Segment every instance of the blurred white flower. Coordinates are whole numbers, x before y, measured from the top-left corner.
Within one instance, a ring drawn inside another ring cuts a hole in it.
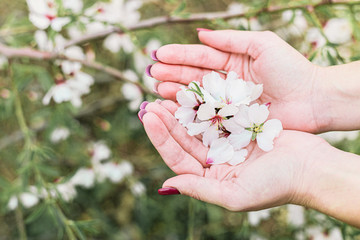
[[[347,140],[352,141],[358,138],[359,134],[359,131],[330,131],[332,132],[328,132],[320,134],[318,135],[330,143],[334,144],[335,143],[340,142],[344,140]]]
[[[141,196],[142,195],[146,192],[146,188],[144,184],[140,182],[137,182],[133,184],[130,189],[133,195],[137,196]]]
[[[143,100],[143,95],[141,91],[138,87],[133,84],[128,83],[124,83],[121,89],[121,91],[125,99],[127,99],[129,102],[129,109],[133,111],[138,110],[138,109],[140,105]]]
[[[69,137],[70,133],[69,129],[65,127],[56,127],[52,132],[50,136],[50,141],[53,143],[57,143],[61,141],[65,140]]]
[[[305,17],[304,16],[302,11],[298,9],[294,11],[293,10],[289,10],[285,11],[282,13],[282,20],[285,22],[290,22],[292,19],[292,21],[291,25],[286,28],[287,32],[291,34],[296,36],[300,36],[305,32],[308,27],[308,25]]]
[[[139,79],[136,73],[133,71],[129,69],[128,69],[124,71],[123,74],[124,78],[125,78],[133,82],[138,82]]]
[[[39,198],[35,195],[31,193],[27,192],[23,192],[25,193],[21,193],[19,196],[20,201],[25,208],[30,208],[34,206],[39,202]]]
[[[83,1],[81,0],[62,0],[63,4],[63,7],[66,9],[70,9],[73,13],[77,14],[81,13],[81,12],[83,8]]]
[[[4,69],[4,67],[8,64],[8,60],[5,56],[0,54],[0,69]]]
[[[270,216],[270,209],[265,209],[263,210],[251,212],[248,212],[248,219],[249,223],[251,226],[255,226],[259,225],[259,223],[263,220],[265,220],[269,218]]]
[[[37,30],[35,33],[34,37],[36,42],[39,49],[43,51],[47,51],[50,52],[55,51],[59,52],[63,50],[66,42],[66,40],[62,35],[58,34],[54,37],[54,41],[48,38],[48,36],[46,32],[41,30]]]
[[[111,154],[111,152],[107,145],[102,142],[103,141],[97,141],[99,142],[95,142],[92,147],[92,156],[91,160],[93,165],[95,165],[99,163],[103,160],[105,160],[109,158]]]
[[[129,164],[128,163],[124,164],[118,164],[114,162],[108,162],[103,164],[97,165],[94,169],[97,175],[97,178],[99,182],[103,182],[105,179],[109,179],[112,183],[117,183],[121,182],[124,178],[130,174],[130,169],[131,167],[131,173],[132,171],[132,166],[129,168]]]
[[[58,17],[57,14],[57,5],[55,1],[53,0],[27,0],[27,4],[29,8],[30,13],[29,14],[29,18],[32,23],[38,28],[43,30],[48,28],[49,27],[58,32],[61,31],[62,27],[69,23],[70,23],[71,19],[68,17]]]
[[[56,186],[56,190],[52,191],[52,196],[55,197],[59,195],[60,195],[63,200],[67,202],[72,200],[76,197],[77,193],[74,185],[70,182],[67,182],[59,184]]]
[[[304,207],[296,205],[288,204],[287,207],[287,221],[290,225],[298,227],[303,226],[305,222]]]
[[[331,43],[340,44],[342,44],[350,41],[352,37],[352,27],[350,23],[347,19],[341,18],[333,18],[328,21],[324,27],[324,32],[327,37]]]
[[[13,210],[17,208],[18,204],[18,198],[16,196],[12,196],[9,200],[7,206],[7,207],[9,210]]]
[[[306,34],[305,40],[316,47],[317,48],[323,47],[326,43],[326,39],[323,36],[318,28],[316,28],[312,27],[314,28],[309,28]]]
[[[237,14],[242,14],[248,11],[249,9],[250,8],[242,3],[236,2],[232,2],[232,3],[228,5],[227,11],[228,13]]]
[[[340,229],[336,227],[331,229],[329,232],[327,232],[319,226],[315,226],[317,227],[310,227],[305,230],[307,236],[311,238],[309,239],[316,240],[343,240],[342,234]]]
[[[77,171],[69,181],[72,185],[76,186],[80,186],[86,188],[90,188],[94,186],[95,180],[95,174],[93,169],[85,168],[81,168],[77,170]]]
[[[150,57],[151,52],[160,48],[162,44],[161,43],[158,39],[150,39],[147,43],[144,49],[137,51],[134,54],[134,59],[135,67],[137,72],[142,73],[144,72],[146,67],[153,62]],[[149,88],[152,89],[152,86]]]
[[[125,53],[129,53],[133,52],[135,47],[129,35],[125,34],[113,33],[106,37],[103,44],[104,47],[113,53],[117,53],[121,50],[119,49],[123,49]]]
[[[44,97],[42,101],[42,102],[44,105],[48,105],[50,102],[51,98],[57,103],[63,103],[61,102],[71,101],[71,100],[74,96],[73,97],[72,91],[69,85],[64,81],[60,81],[51,87]]]

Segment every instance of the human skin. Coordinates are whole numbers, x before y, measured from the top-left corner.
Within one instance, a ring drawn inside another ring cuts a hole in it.
[[[147,135],[165,162],[177,175],[164,182],[163,188],[175,188],[182,194],[207,202],[219,205],[233,211],[243,211],[258,210],[290,203],[301,205],[312,208],[360,228],[360,156],[338,150],[316,135],[292,130],[284,130],[275,141],[274,149],[266,153],[253,144],[249,147],[249,157],[243,164],[232,166],[226,164],[214,165],[206,165],[206,157],[208,150],[198,138],[188,135],[186,130],[173,116],[177,108],[176,103],[167,100],[162,102],[151,103],[146,106],[146,113],[142,119]]]
[[[157,88],[158,93],[166,99],[176,100],[176,93],[181,85],[185,85],[194,80],[200,81],[204,75],[210,72],[214,69],[227,72],[234,71],[246,81],[263,84],[264,91],[259,100],[260,104],[271,102],[272,106],[270,118],[276,118],[282,121],[284,129],[288,129],[316,133],[333,130],[354,130],[360,128],[360,121],[356,121],[360,118],[360,100],[359,96],[360,86],[358,79],[360,72],[360,61],[349,64],[324,68],[313,64],[297,51],[272,32],[256,32],[225,30],[218,31],[199,31],[199,39],[204,45],[197,44],[191,45],[170,44],[159,48],[156,53],[159,62],[154,64],[150,70],[151,75],[161,82]]]

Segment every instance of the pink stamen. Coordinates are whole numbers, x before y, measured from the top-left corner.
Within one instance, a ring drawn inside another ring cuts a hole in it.
[[[220,123],[223,119],[221,116],[217,115],[216,115],[211,119],[212,125],[213,125],[217,123]]]
[[[214,160],[210,158],[208,158],[206,162],[206,164],[213,164],[214,162]]]
[[[267,106],[269,108],[271,106],[271,102],[269,102],[264,105]]]
[[[100,7],[100,8],[97,9],[97,12],[100,13],[104,13],[106,11],[104,9]]]
[[[47,18],[51,21],[53,21],[56,17],[57,16],[46,14],[45,17]]]

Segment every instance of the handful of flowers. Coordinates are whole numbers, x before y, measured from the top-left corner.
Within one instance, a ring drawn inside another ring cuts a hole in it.
[[[267,120],[269,113],[269,104],[261,105],[253,102],[261,96],[263,89],[262,84],[256,84],[239,79],[237,74],[233,72],[228,73],[225,80],[218,73],[213,71],[213,72],[204,76],[202,81],[203,87],[196,81],[191,82],[187,87],[183,87],[176,95],[178,103],[181,105],[176,112],[175,116],[182,125],[188,129],[188,134],[192,136],[201,134],[202,138],[203,144],[209,148],[206,164],[218,164],[227,163],[231,165],[236,165],[244,161],[249,152],[245,149],[251,142],[256,140],[258,147],[264,151],[269,151],[273,149],[273,139],[278,136],[282,129],[282,125],[280,121],[276,119]]]

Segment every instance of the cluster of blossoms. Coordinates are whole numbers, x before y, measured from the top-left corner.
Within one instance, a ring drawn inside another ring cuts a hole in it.
[[[88,189],[93,188],[96,182],[101,183],[107,180],[115,184],[123,181],[126,177],[130,177],[133,172],[133,165],[127,161],[125,161],[118,163],[111,161],[105,161],[111,157],[111,150],[102,142],[95,142],[91,148],[91,168],[79,168],[72,177],[65,181],[59,180],[49,189],[41,188],[31,185],[26,191],[16,195],[14,195],[10,198],[7,206],[11,211],[18,207],[19,202],[26,208],[30,208],[38,204],[41,199],[45,199],[49,197],[54,198],[61,197],[62,200],[67,201],[73,200],[77,195],[76,187],[80,187]],[[140,181],[136,181],[131,184],[130,189],[135,196],[139,196],[145,193],[145,187]]]
[[[223,79],[217,72],[213,72],[204,76],[202,80],[203,87],[201,87],[199,82],[194,81],[177,93],[177,101],[181,105],[175,114],[180,123],[188,129],[188,134],[193,136],[201,134],[204,145],[210,148],[207,157],[207,164],[216,164],[227,163],[231,165],[236,165],[244,161],[248,153],[245,148],[249,145],[251,141],[256,141],[259,148],[265,151],[269,151],[273,149],[273,141],[279,134],[282,129],[282,125],[280,121],[276,119],[267,120],[269,114],[268,105],[260,105],[254,102],[261,96],[263,89],[262,84],[256,84],[239,79],[235,72],[228,72],[226,79]]]

